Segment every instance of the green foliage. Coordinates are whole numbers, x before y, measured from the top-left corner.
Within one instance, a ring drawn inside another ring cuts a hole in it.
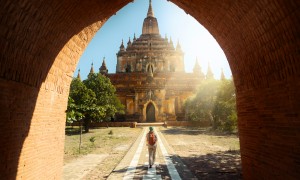
[[[115,94],[115,87],[113,86],[108,78],[100,74],[93,73],[89,75],[87,79],[82,82],[79,78],[74,78],[71,83],[70,90],[68,105],[67,112],[67,122],[71,122],[81,120],[85,121],[84,122],[86,132],[88,132],[90,122],[95,122],[108,121],[117,113],[124,114],[124,107],[118,99]]]
[[[78,78],[74,78],[71,83],[70,90],[69,99],[68,97],[67,117],[67,122],[71,122],[75,121],[80,120],[85,117],[89,112],[93,110],[92,107],[96,106],[95,105],[96,100],[95,96],[96,97],[94,92],[86,88],[86,87]]]
[[[124,113],[124,107],[118,99],[115,94],[116,88],[111,84],[110,79],[100,74],[92,73],[93,74],[89,74],[88,78],[85,80],[83,82],[86,87],[94,92],[96,97],[96,102],[95,106],[100,107],[101,107],[100,113],[96,114],[93,114],[93,116],[91,116],[92,120],[97,121],[110,121],[111,117],[112,117],[117,113]]]
[[[111,129],[108,134],[111,135],[113,135],[113,131]]]
[[[219,129],[219,130],[232,132],[232,131],[236,130],[237,126],[237,118],[236,105],[235,90],[234,85],[232,80],[224,80],[220,81],[212,79],[209,80],[205,80],[200,86],[195,96],[189,99],[185,103],[186,114],[189,120],[194,121],[205,121],[209,120],[212,124],[214,129]]]
[[[194,121],[201,121],[208,120],[212,121],[212,114],[211,114],[215,99],[216,99],[217,90],[219,85],[217,80],[211,79],[205,81],[201,83],[197,92],[195,96],[189,99],[185,102],[185,106],[187,117],[188,115],[189,120]]]
[[[233,131],[237,128],[237,122],[236,101],[236,97],[234,85],[232,80],[222,80],[221,83],[216,100],[213,111],[214,127],[216,129],[220,129],[220,130],[232,132]]]
[[[97,137],[93,136],[89,138],[90,142],[93,143],[95,142],[96,138]]]

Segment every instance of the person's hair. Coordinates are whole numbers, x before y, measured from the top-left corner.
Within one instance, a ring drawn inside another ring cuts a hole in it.
[[[153,127],[150,126],[149,129],[151,131],[153,131]]]

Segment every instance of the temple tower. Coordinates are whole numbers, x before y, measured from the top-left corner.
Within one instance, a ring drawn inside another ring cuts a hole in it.
[[[193,94],[201,80],[201,70],[199,65],[195,65],[195,73],[185,73],[184,68],[184,53],[178,40],[175,48],[171,37],[168,39],[166,35],[163,39],[159,32],[158,20],[155,18],[151,0],[150,0],[147,15],[143,22],[142,33],[137,39],[135,33],[132,39],[129,37],[126,48],[122,39],[120,48],[116,55],[117,55],[116,74],[106,74],[116,88],[116,92],[119,99],[126,108],[126,114],[116,117],[116,121],[131,121],[146,122],[169,121],[184,120],[184,113],[183,104],[186,99]],[[104,60],[100,69],[100,73],[106,73],[106,68]]]

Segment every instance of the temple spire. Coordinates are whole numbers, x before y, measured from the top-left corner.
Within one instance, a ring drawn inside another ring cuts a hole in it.
[[[221,77],[220,78],[222,81],[226,79],[224,73],[223,68],[221,68]]]
[[[136,41],[136,36],[134,32],[134,36],[133,41]]]
[[[154,35],[159,35],[159,29],[157,20],[154,16],[154,14],[152,8],[152,2],[153,1],[149,0],[149,6],[147,14],[147,17],[144,19],[142,33],[143,35],[148,34],[146,35],[152,34],[150,35],[156,34]]]
[[[80,81],[81,80],[80,71],[80,69],[78,69],[78,73],[77,77]]]
[[[179,40],[177,42],[176,51],[181,51],[181,46]]]
[[[198,62],[198,58],[196,56],[196,60],[193,70],[194,73],[199,73],[200,71],[200,66]]]
[[[105,57],[103,57],[103,61],[101,67],[99,68],[99,72],[103,75],[108,73],[108,69],[107,69],[105,61]]]
[[[123,38],[120,46],[120,51],[125,51],[124,43],[123,42]]]
[[[90,72],[90,74],[94,73],[93,63],[92,61]]]
[[[174,44],[173,43],[171,35],[170,38],[169,45],[173,48],[174,48]]]
[[[131,45],[131,41],[130,36],[127,44],[127,47]]]
[[[205,77],[205,75],[203,73],[199,64],[198,58],[196,56],[196,61],[193,69],[193,73],[195,74],[202,79],[206,78]]]
[[[124,48],[123,38],[120,46],[120,50],[122,48]]]
[[[210,63],[208,63],[208,67],[206,77],[206,79],[214,79],[214,75],[211,68]]]
[[[154,14],[152,8],[152,2],[153,1],[149,0],[149,6],[148,10],[147,17],[154,17]]]

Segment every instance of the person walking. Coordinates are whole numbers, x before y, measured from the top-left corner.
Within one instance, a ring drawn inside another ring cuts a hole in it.
[[[157,141],[157,137],[153,130],[153,127],[149,127],[149,131],[146,136],[148,149],[149,155],[149,167],[152,168],[153,163],[154,165],[156,153]]]

